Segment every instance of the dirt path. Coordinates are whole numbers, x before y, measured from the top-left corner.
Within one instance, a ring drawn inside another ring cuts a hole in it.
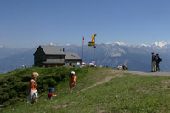
[[[153,76],[170,76],[170,72],[148,72],[134,71],[127,71],[123,73],[128,73],[136,75],[140,75]]]
[[[119,73],[120,74],[115,74],[112,76],[107,76],[102,80],[98,82],[97,82],[94,84],[88,87],[81,90],[79,91],[81,92],[92,88],[97,86],[101,84],[103,84],[107,82],[108,82],[114,78],[123,76],[123,74]],[[115,73],[115,72],[114,71],[114,73]]]
[[[118,77],[122,77],[124,75],[120,72],[116,71],[110,71],[109,73],[112,75],[108,76],[107,76],[102,80],[98,82],[97,82],[94,84],[90,86],[79,91],[78,93],[82,92],[97,86],[104,83],[108,82],[114,78]],[[52,106],[52,108],[57,109],[65,108],[69,106],[75,102],[71,102],[71,103],[60,104],[58,105]],[[99,113],[105,113],[105,110],[99,110]]]
[[[123,76],[125,73],[129,73],[135,75],[150,76],[170,76],[170,72],[148,72],[134,71],[117,71],[113,70],[112,72],[109,72],[113,74],[113,76],[107,76],[102,80],[98,82],[97,82],[94,84],[88,87],[81,90],[80,91],[80,92],[85,91],[92,88],[104,83],[108,82],[114,78]]]

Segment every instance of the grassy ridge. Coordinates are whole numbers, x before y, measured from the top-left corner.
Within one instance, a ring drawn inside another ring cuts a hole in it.
[[[68,79],[66,79],[57,85],[58,96],[49,101],[47,98],[47,94],[45,93],[41,96],[36,104],[32,105],[25,102],[19,102],[14,106],[10,106],[4,109],[2,113],[42,113],[110,113],[166,113],[170,113],[170,77],[165,77],[143,76],[136,76],[128,74],[121,72],[114,72],[110,69],[100,68],[88,68],[83,71],[83,69],[78,71],[78,83],[76,88],[73,93],[69,93],[68,88]],[[112,76],[112,79],[107,79]]]
[[[78,73],[86,73],[87,69],[71,68],[62,67],[54,68],[42,68],[34,67],[32,68],[22,69],[18,69],[14,71],[8,73],[4,75],[1,75],[0,82],[0,105],[4,105],[7,106],[11,104],[13,104],[17,101],[24,101],[26,97],[28,94],[28,88],[29,82],[31,78],[31,74],[33,71],[37,71],[39,73],[38,82],[37,80],[38,85],[39,93],[40,94],[48,90],[48,85],[52,83],[53,84],[56,86],[62,81],[64,81],[68,79],[68,76],[71,70],[73,70],[77,72]]]

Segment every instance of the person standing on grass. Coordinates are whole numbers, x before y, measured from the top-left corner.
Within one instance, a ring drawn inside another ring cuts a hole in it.
[[[160,71],[159,63],[163,60],[159,57],[159,54],[156,54],[156,71]]]
[[[69,83],[70,91],[71,93],[73,89],[76,85],[77,79],[77,78],[76,74],[73,70],[72,72],[71,70]]]
[[[155,52],[150,53],[152,54],[151,63],[151,72],[156,72],[156,57],[154,53]]]
[[[33,72],[31,76],[31,78],[29,88],[30,96],[30,100],[32,104],[36,102],[37,102],[38,95],[37,88],[37,81],[36,83],[37,79],[37,77],[40,75],[36,72]]]

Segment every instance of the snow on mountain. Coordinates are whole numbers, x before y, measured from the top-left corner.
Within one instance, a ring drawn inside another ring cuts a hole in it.
[[[170,46],[170,43],[169,43],[165,41],[156,41],[156,42],[148,44],[149,43],[145,44],[147,43],[143,43],[139,45],[129,45],[132,47],[137,48],[135,47],[139,48],[143,47],[152,48],[156,48],[154,47],[160,48],[164,48],[168,46]]]
[[[151,53],[152,52],[159,53],[159,54],[162,59],[162,61],[160,65],[162,71],[170,71],[170,59],[169,61],[170,55],[170,44],[164,41],[160,41],[162,42],[156,42],[153,44],[149,44],[131,45],[126,44],[122,42],[117,42],[105,44],[96,44],[96,48],[88,47],[88,45],[84,45],[83,51],[83,61],[87,63],[88,63],[95,60],[97,65],[109,66],[114,67],[118,65],[127,63],[129,70],[148,71],[150,71]],[[1,56],[0,57],[0,72],[6,72],[14,69],[24,64],[25,65],[29,65],[33,64],[33,53],[35,52],[36,48],[32,49],[33,50],[17,49],[12,49],[2,48],[0,51]],[[77,53],[81,58],[82,54],[82,47],[68,44],[69,45],[61,46],[64,47],[66,52],[67,51]],[[15,51],[15,54],[11,53]]]
[[[49,45],[52,46],[56,46],[58,45],[52,42],[50,42]]]
[[[114,45],[124,46],[127,46],[127,44],[123,42],[118,41],[116,42],[111,43]]]
[[[160,42],[156,41],[153,45],[157,47],[158,47],[162,48],[167,46],[168,44],[168,42],[162,41],[158,41]]]
[[[157,41],[151,44],[145,44],[145,43],[138,45],[131,45],[133,44],[129,45],[131,44],[125,44],[127,43],[116,41],[118,42],[113,42],[112,45],[123,46],[131,47],[135,48],[146,47],[156,47],[163,48],[168,46],[166,45],[170,45],[170,43],[169,43],[165,41]]]
[[[141,47],[150,47],[152,46],[148,44],[144,44],[144,43],[139,46]]]

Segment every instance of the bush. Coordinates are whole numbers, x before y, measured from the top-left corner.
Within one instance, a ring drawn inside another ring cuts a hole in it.
[[[38,72],[40,76],[39,76],[37,80],[38,88],[38,93],[40,94],[48,90],[48,86],[57,86],[60,82],[64,80],[68,80],[68,76],[71,70],[76,71],[76,73],[81,73],[80,75],[87,72],[89,70],[87,69],[74,68],[60,67],[43,68],[35,67],[31,67],[33,68],[20,69],[7,73],[7,74],[0,78],[0,104],[3,105],[13,104],[16,100],[24,100],[28,94],[28,90],[29,82],[31,78],[31,73],[34,71]]]

